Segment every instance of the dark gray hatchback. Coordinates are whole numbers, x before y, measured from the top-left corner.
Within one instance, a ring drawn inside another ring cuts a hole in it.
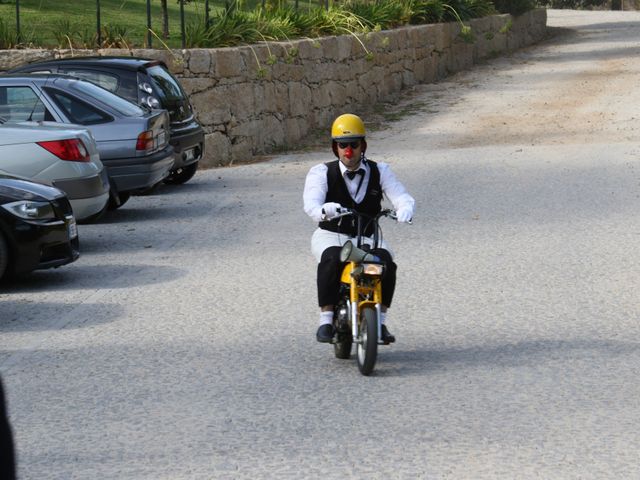
[[[91,81],[135,103],[152,108],[163,108],[169,112],[170,122],[170,145],[174,147],[175,154],[174,165],[164,183],[177,184],[186,182],[195,174],[198,164],[204,153],[204,131],[196,120],[188,97],[177,80],[162,61],[131,57],[76,57],[71,58],[42,61],[24,65],[14,69],[9,73],[60,73],[74,76]]]

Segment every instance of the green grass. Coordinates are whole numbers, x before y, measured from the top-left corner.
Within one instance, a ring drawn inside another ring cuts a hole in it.
[[[58,46],[59,42],[57,38],[69,33],[60,30],[61,25],[68,25],[71,29],[81,32],[88,31],[92,33],[96,32],[96,0],[20,0],[20,22],[22,36],[27,39],[34,38],[36,44],[52,47]],[[146,36],[146,0],[100,0],[102,25],[107,24],[125,29],[127,33],[127,42],[136,47],[143,46]],[[180,8],[176,0],[168,0],[170,28],[170,38],[164,41],[171,47],[177,48],[181,47]],[[16,23],[16,11],[15,0],[0,0],[0,19],[14,30]],[[204,0],[192,0],[189,4],[185,4],[185,24],[195,22],[200,18],[204,18]],[[160,37],[162,33],[160,0],[152,0],[152,28]],[[220,10],[224,2],[210,2],[210,10]],[[160,42],[154,37],[152,41],[154,48],[161,48]]]

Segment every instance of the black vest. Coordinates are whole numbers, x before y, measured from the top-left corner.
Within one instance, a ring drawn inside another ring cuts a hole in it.
[[[339,160],[327,162],[327,183],[328,187],[325,202],[334,202],[358,212],[373,216],[377,215],[381,211],[382,191],[380,183],[380,174],[376,163],[370,160],[366,161],[370,171],[370,176],[365,195],[361,203],[356,203],[350,195],[339,167]],[[357,219],[351,215],[332,220],[319,222],[319,227],[333,232],[342,233],[352,237],[357,236]],[[374,232],[374,224],[365,222],[366,227],[363,232],[365,236],[372,236]]]

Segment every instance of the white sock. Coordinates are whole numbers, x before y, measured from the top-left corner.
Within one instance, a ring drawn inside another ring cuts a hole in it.
[[[381,324],[385,324],[386,320],[386,317],[387,313],[385,312],[381,312],[381,316],[380,314],[381,320]]]
[[[319,326],[327,324],[332,324],[333,322],[333,312],[331,311],[321,311],[320,313]]]

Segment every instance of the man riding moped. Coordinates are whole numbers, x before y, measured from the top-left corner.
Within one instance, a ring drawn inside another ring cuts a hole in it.
[[[336,118],[331,128],[332,148],[337,160],[319,164],[311,168],[306,177],[303,198],[305,212],[319,224],[311,239],[312,251],[318,262],[317,275],[318,298],[320,309],[320,319],[316,337],[319,342],[330,343],[336,333],[333,324],[334,307],[338,302],[341,270],[344,264],[340,259],[341,248],[346,242],[354,239],[357,234],[357,223],[354,217],[339,216],[345,208],[373,217],[381,212],[383,194],[389,199],[395,209],[398,222],[410,222],[413,216],[415,201],[396,177],[387,163],[375,163],[364,156],[367,146],[365,138],[365,126],[360,117],[352,114],[343,114]],[[396,340],[385,325],[387,309],[391,306],[396,280],[396,265],[393,261],[393,254],[384,240],[379,247],[370,251],[387,265],[382,282],[381,340],[385,343],[392,343]],[[364,232],[369,245],[373,245],[373,225],[369,223]]]

